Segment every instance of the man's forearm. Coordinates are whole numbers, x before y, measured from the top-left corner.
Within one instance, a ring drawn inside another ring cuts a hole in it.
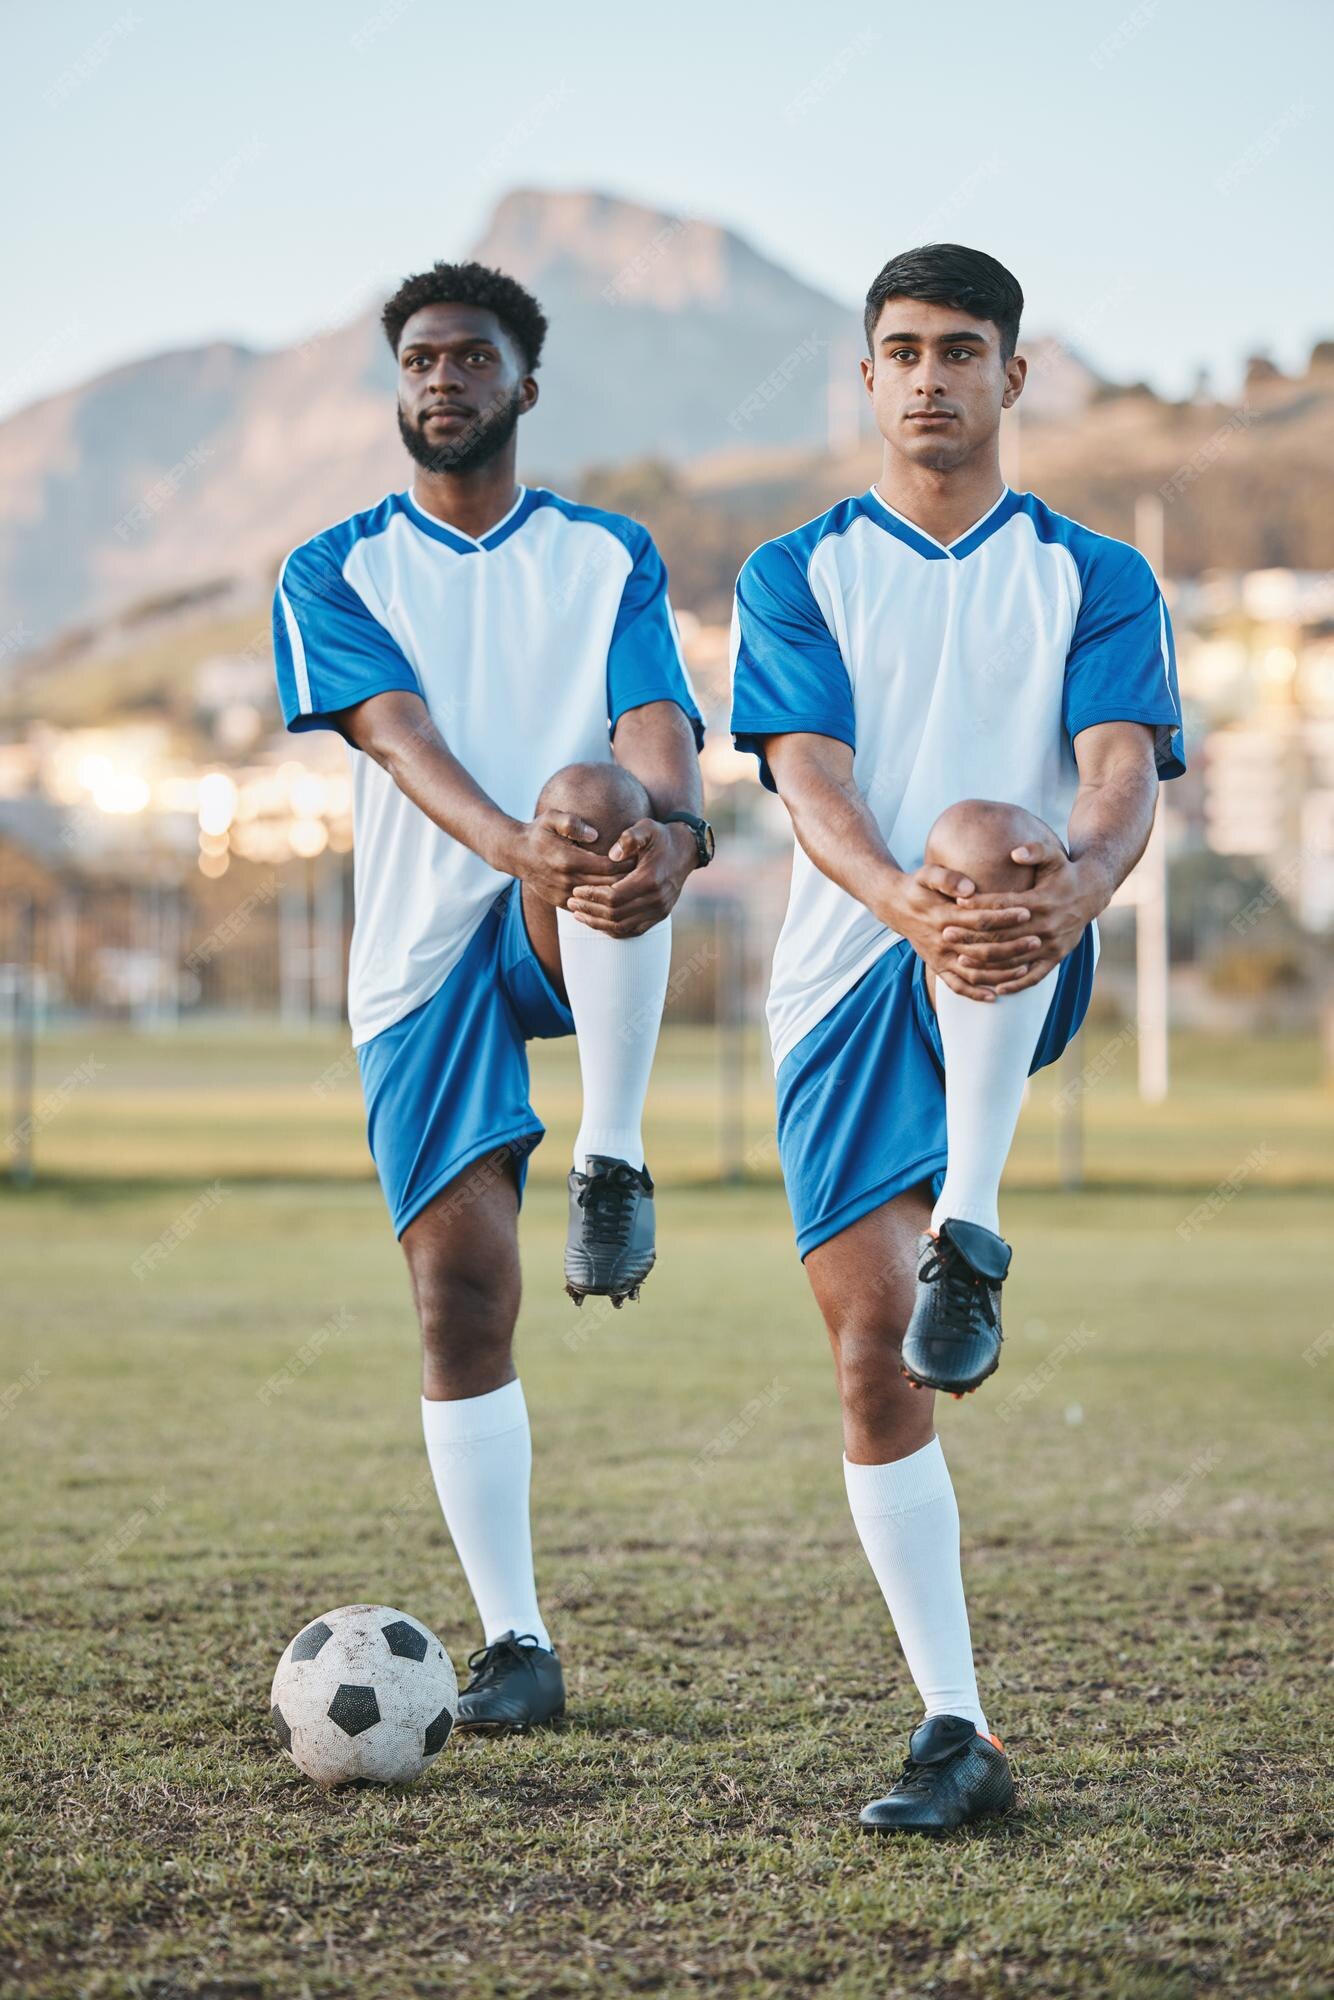
[[[771,761],[777,755],[779,769],[774,773],[800,845],[816,868],[884,921],[881,909],[903,873],[890,853],[876,821],[849,770],[846,776],[830,771],[821,759],[796,747],[771,746]]]
[[[1129,874],[1145,851],[1152,828],[1158,793],[1157,773],[1142,758],[1126,757],[1103,772],[1082,777],[1068,824],[1068,851],[1100,912]]]
[[[628,711],[618,721],[614,742],[615,761],[640,780],[648,794],[655,818],[666,812],[684,810],[701,815],[703,800],[702,782],[693,729],[683,711],[673,702],[662,701]]]
[[[627,711],[618,721],[614,741],[615,762],[641,781],[648,795],[652,817],[660,822],[668,812],[685,811],[702,817],[703,786],[693,728],[676,702],[660,701]],[[675,823],[664,834],[680,868],[687,873],[696,864],[697,851],[693,834],[684,826]]]
[[[514,846],[521,825],[495,803],[448,748],[425,709],[412,695],[399,699],[382,696],[344,712],[342,720],[348,738],[385,770],[396,785],[430,820],[501,873],[513,873]]]

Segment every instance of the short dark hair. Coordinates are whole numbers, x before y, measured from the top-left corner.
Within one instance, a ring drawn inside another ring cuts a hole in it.
[[[885,264],[871,285],[866,299],[864,324],[868,350],[872,357],[875,328],[887,299],[898,296],[952,307],[995,324],[999,329],[1002,360],[1008,360],[1016,349],[1024,300],[1020,284],[1004,266],[986,253],[956,244],[941,243],[922,246],[900,253]]]
[[[528,371],[537,369],[547,328],[546,319],[537,300],[513,278],[498,270],[472,261],[460,263],[437,262],[427,271],[407,277],[382,309],[381,322],[392,351],[397,355],[403,328],[410,317],[424,307],[436,304],[468,304],[492,311],[519,348]]]

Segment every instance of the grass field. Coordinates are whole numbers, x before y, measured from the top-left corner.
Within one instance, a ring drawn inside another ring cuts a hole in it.
[[[1022,1807],[1009,1821],[946,1844],[877,1844],[857,1832],[855,1810],[896,1771],[915,1705],[844,1508],[833,1384],[776,1179],[764,1065],[750,1062],[746,1185],[718,1187],[713,1044],[682,1030],[663,1049],[652,1112],[663,1258],[637,1311],[576,1316],[560,1294],[561,1169],[576,1097],[568,1050],[540,1051],[540,1103],[552,1127],[526,1205],[521,1367],[535,1426],[538,1581],[572,1684],[568,1726],[529,1740],[453,1743],[417,1790],[320,1795],[278,1755],[266,1717],[271,1666],[292,1630],[328,1605],[374,1596],[429,1620],[460,1663],[478,1636],[432,1495],[417,1425],[415,1335],[404,1272],[365,1161],[356,1081],[338,1037],[53,1035],[41,1049],[35,1189],[0,1194],[4,1302],[0,1426],[5,1455],[1,1979],[24,1996],[559,1996],[580,1994],[1166,1996],[1329,1993],[1331,1914],[1320,1839],[1329,1783],[1330,1596],[1322,1559],[1334,1318],[1329,1293],[1332,1101],[1309,1044],[1183,1044],[1168,1105],[1146,1112],[1133,1097],[1133,1048],[1090,1028],[1064,1070],[1037,1082],[1023,1121],[1005,1223],[1018,1248],[1003,1371],[978,1398],[940,1413],[959,1497],[984,1700],[1016,1759]],[[1087,1189],[1057,1193],[1054,1098],[1085,1070]]]

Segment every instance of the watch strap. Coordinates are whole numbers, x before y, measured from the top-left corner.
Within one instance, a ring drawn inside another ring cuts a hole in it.
[[[713,857],[713,849],[709,837],[712,831],[709,822],[697,815],[682,809],[659,815],[662,824],[683,824],[690,828],[695,837],[699,867],[706,867]]]

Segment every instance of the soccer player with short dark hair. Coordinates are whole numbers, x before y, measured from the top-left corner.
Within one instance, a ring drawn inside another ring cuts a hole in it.
[[[335,728],[348,740],[354,784],[355,922],[349,969],[349,1014],[367,1106],[369,1144],[408,1268],[423,1337],[423,1430],[441,1505],[482,1621],[484,1643],[458,1712],[464,1728],[528,1727],[563,1710],[564,1676],[536,1602],[529,1517],[530,1430],[511,1351],[520,1298],[517,1222],[528,1156],[544,1134],[530,1101],[526,1039],[576,1033],[584,1097],[570,1186],[566,1284],[572,1296],[635,1297],[654,1260],[653,1184],[646,1167],[640,1123],[668,981],[671,911],[690,872],[710,859],[712,834],[700,816],[699,721],[656,547],[638,523],[516,482],[517,423],[534,405],[546,322],[538,304],[512,277],[475,263],[441,264],[407,280],[383,310],[383,326],[398,363],[398,428],[415,467],[410,488],[316,536],[286,558],[274,602],[278,684],[289,729]]]
[[[867,294],[864,383],[883,442],[881,474],[870,490],[757,550],[739,576],[733,632],[735,737],[788,807],[797,839],[789,907],[775,955],[768,1011],[777,1075],[779,1147],[802,1260],[829,1331],[841,1400],[848,1502],[926,1711],[897,1784],[861,1814],[873,1830],[939,1830],[1006,1809],[1014,1794],[1007,1761],[980,1705],[961,1576],[957,1504],[932,1419],[933,1391],[973,1391],[1000,1361],[1000,1294],[1012,1254],[999,1233],[998,1188],[1030,1072],[1058,1058],[1085,1015],[1098,949],[1096,919],[1146,847],[1160,782],[1184,769],[1172,633],[1161,591],[1143,556],[1005,485],[998,460],[1001,414],[1021,397],[1027,364],[1015,351],[1023,300],[1017,280],[990,255],[940,243],[892,258]]]

